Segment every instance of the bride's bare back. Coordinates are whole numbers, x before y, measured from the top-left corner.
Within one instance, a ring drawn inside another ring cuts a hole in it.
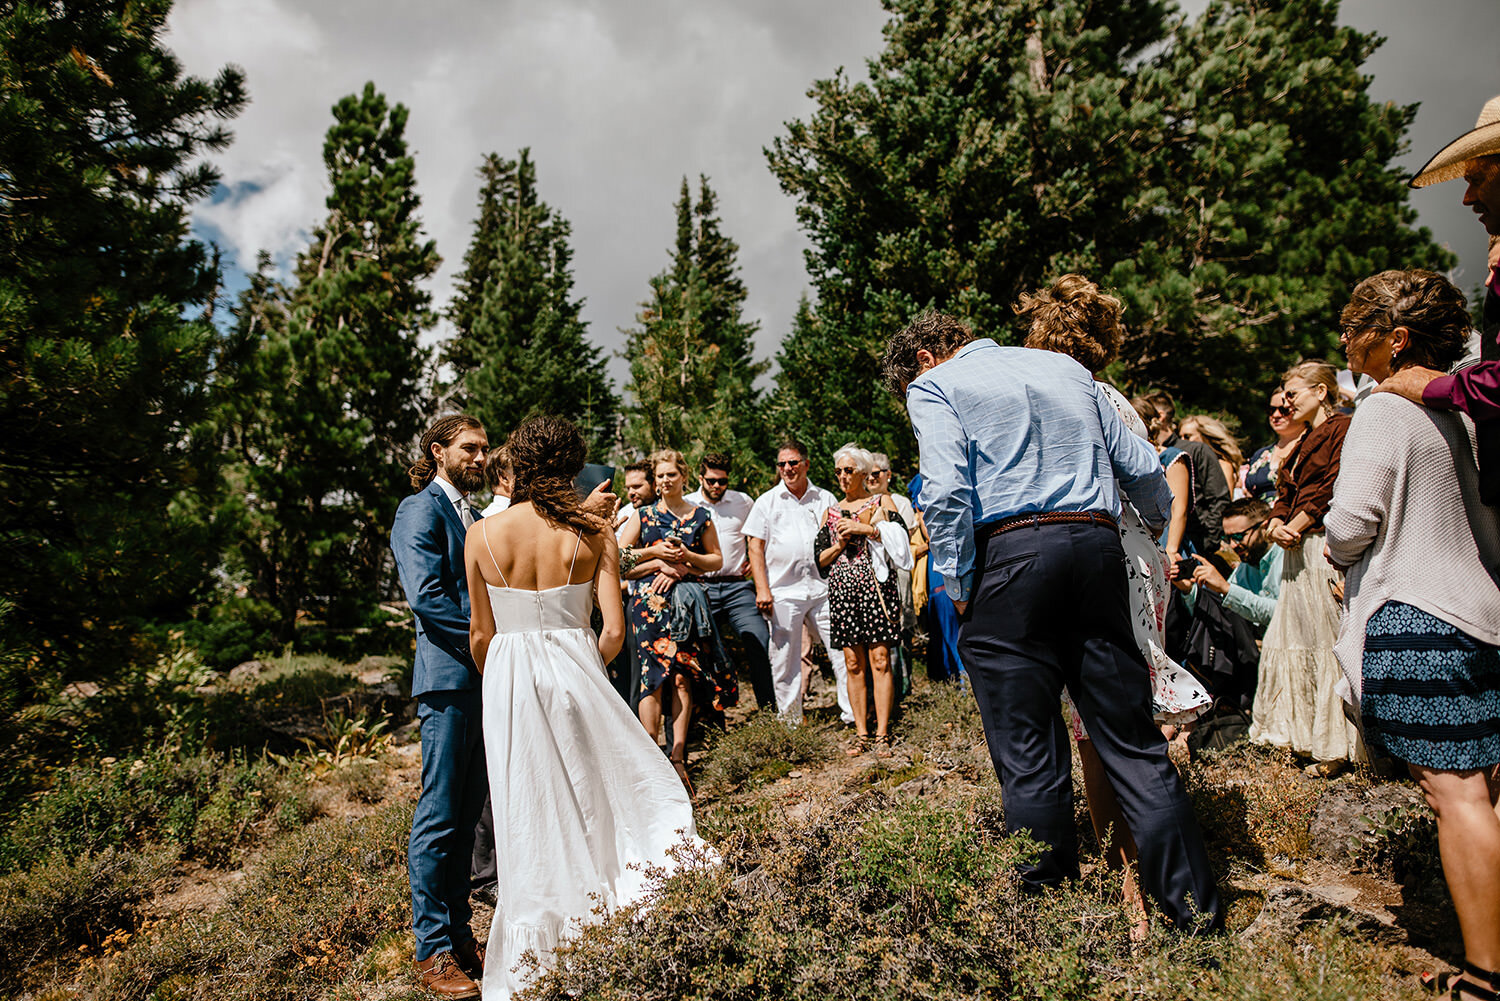
[[[623,644],[624,630],[615,539],[607,527],[585,534],[545,519],[527,501],[473,524],[466,538],[465,559],[471,606],[470,645],[477,664],[482,664],[483,653],[496,629],[486,585],[541,592],[572,584],[595,582],[595,599],[604,623],[599,639],[601,656],[607,663]]]
[[[477,523],[470,531],[480,535],[478,568],[486,583],[493,586],[529,590],[542,590],[593,580],[600,561],[614,539],[606,530],[582,536],[575,529],[546,521],[529,503],[521,503]]]

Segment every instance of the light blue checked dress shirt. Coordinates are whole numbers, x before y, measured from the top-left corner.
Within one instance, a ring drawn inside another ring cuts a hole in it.
[[[1012,515],[1043,512],[1104,512],[1120,516],[1119,481],[1148,525],[1156,526],[1168,520],[1172,498],[1154,446],[1130,431],[1085,367],[1057,352],[1002,346],[985,337],[969,343],[948,360],[917,377],[907,389],[907,408],[920,446],[921,498],[930,535],[933,567],[944,578],[949,596],[967,602],[974,573],[976,529]]]

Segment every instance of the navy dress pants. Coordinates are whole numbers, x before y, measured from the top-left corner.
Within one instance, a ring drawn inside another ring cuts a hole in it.
[[[754,582],[739,580],[715,581],[707,579],[704,584],[721,635],[731,631],[739,637],[748,661],[746,667],[759,708],[773,711],[777,708],[769,658],[769,628],[766,618],[756,608]]]
[[[422,788],[412,823],[409,847],[409,872],[412,895],[415,956],[419,961],[473,940],[469,894],[476,825],[484,808],[488,788],[482,733],[481,692],[477,689],[440,691],[417,695],[420,725]]]
[[[1222,926],[1222,909],[1203,840],[1181,778],[1167,756],[1165,740],[1153,720],[1149,669],[1135,642],[1130,621],[1124,553],[1116,530],[1087,522],[1029,525],[979,540],[970,605],[960,624],[960,649],[978,703],[992,760],[1001,784],[1006,826],[1013,831],[1027,830],[1046,847],[1039,859],[1021,874],[1025,884],[1038,888],[1078,877],[1069,734],[1060,713],[1060,695],[1065,685],[1073,698],[1111,782],[1139,852],[1139,882],[1173,924],[1184,929],[1216,929]]]

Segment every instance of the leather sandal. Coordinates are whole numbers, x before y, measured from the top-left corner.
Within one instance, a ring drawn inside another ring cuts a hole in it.
[[[1461,995],[1466,994],[1481,1001],[1500,1001],[1500,992],[1494,988],[1500,980],[1500,972],[1484,970],[1464,960],[1459,971],[1436,974],[1425,972],[1420,975],[1421,984],[1430,992],[1436,994],[1445,994],[1454,1001],[1459,1001]],[[1473,982],[1481,979],[1486,986]]]
[[[872,749],[874,739],[869,733],[856,735],[853,742],[850,747],[846,749],[846,755],[853,757],[859,756],[867,753]]]
[[[875,738],[876,756],[882,758],[888,758],[892,756],[893,752],[893,740],[892,735],[888,734],[877,734]]]

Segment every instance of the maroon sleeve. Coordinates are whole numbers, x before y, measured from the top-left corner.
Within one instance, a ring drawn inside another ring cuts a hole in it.
[[[1320,528],[1330,505],[1339,470],[1342,445],[1350,423],[1349,418],[1337,413],[1309,435],[1308,450],[1305,458],[1295,471],[1296,486],[1292,514],[1305,513],[1313,520],[1312,528]]]
[[[1476,421],[1488,421],[1500,416],[1500,361],[1479,362],[1454,374],[1440,377],[1429,383],[1422,395],[1424,405],[1435,409],[1463,411]]]

